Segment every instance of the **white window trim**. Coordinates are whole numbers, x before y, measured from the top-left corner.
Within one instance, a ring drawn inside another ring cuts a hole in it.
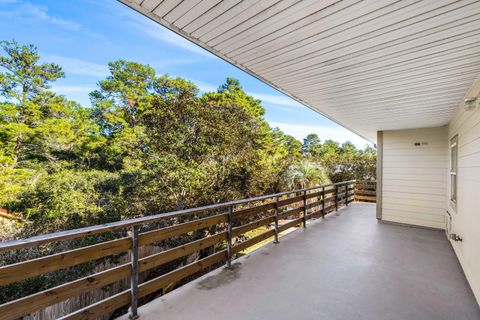
[[[449,194],[450,205],[455,211],[455,213],[457,209],[458,197],[458,142],[458,135],[456,135],[451,138],[449,152],[450,150],[450,159],[449,168],[450,166],[449,175],[449,186],[450,196]],[[455,159],[455,168],[453,168],[452,158],[453,156],[452,151],[453,153],[453,148],[456,148]],[[452,189],[453,187],[452,182],[452,176],[455,176],[455,191],[454,194]],[[455,193],[455,198],[453,198],[453,193],[454,195]]]

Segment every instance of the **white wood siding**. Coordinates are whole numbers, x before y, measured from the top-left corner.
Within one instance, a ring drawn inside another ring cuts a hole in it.
[[[445,206],[445,198],[447,194],[446,185],[448,159],[446,151],[448,147],[447,132],[447,127],[389,131],[384,131],[383,138],[382,220],[409,224],[437,228],[444,228]],[[414,146],[418,142],[421,146]]]
[[[446,205],[452,217],[451,226],[451,232],[461,235],[463,242],[456,242],[452,241],[452,245],[455,251],[478,302],[480,303],[480,110],[465,111],[462,103],[458,109],[454,118],[449,125],[448,135],[449,139],[458,134],[458,167],[457,174],[458,196],[456,210],[451,204],[448,196]],[[471,97],[480,95],[480,80],[477,81],[467,95]],[[448,194],[450,194],[450,185],[448,185]]]

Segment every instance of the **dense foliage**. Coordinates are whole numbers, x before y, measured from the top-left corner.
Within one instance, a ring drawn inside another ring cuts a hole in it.
[[[11,225],[3,237],[16,237],[67,229],[217,202],[248,197],[335,181],[354,179],[369,179],[374,177],[375,149],[359,150],[349,142],[342,144],[328,140],[322,143],[317,135],[311,134],[302,143],[271,126],[263,119],[264,111],[261,102],[246,93],[237,80],[229,78],[216,91],[200,94],[198,88],[188,80],[157,74],[149,65],[121,60],[109,63],[110,75],[98,83],[98,89],[90,94],[92,106],[87,108],[56,94],[51,88],[52,83],[64,76],[61,66],[51,63],[41,63],[35,46],[3,41],[1,45],[4,54],[0,58],[0,206],[21,215],[23,222],[13,229],[18,234],[13,234]]]

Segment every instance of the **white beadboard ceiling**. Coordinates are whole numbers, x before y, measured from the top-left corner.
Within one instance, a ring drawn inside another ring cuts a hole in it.
[[[243,0],[118,0],[128,6],[188,39],[318,112],[375,143],[377,130],[388,130],[439,126],[447,124],[473,82],[480,73],[480,0],[402,0],[398,1],[388,0]]]

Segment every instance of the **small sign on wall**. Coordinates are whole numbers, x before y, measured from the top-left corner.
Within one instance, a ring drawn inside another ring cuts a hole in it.
[[[414,142],[414,146],[417,147],[424,146],[428,146],[428,142]]]

